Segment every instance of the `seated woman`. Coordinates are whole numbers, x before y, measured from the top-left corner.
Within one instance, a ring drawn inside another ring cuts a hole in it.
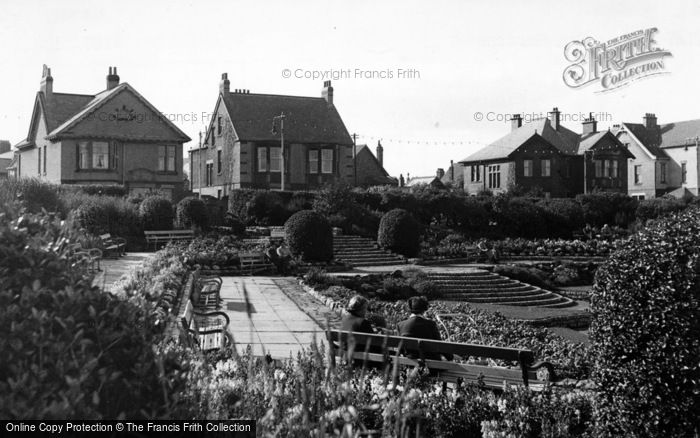
[[[355,295],[349,301],[343,316],[342,319],[340,329],[344,331],[350,331],[364,333],[375,333],[373,328],[369,321],[365,319],[369,303],[367,299],[360,295]]]
[[[408,302],[411,314],[407,319],[398,323],[399,336],[437,340],[442,340],[438,327],[435,321],[428,319],[423,316],[424,312],[428,310],[429,305],[428,300],[424,297],[421,296],[417,297],[411,297]],[[424,358],[440,360],[441,358],[439,354],[427,354]],[[418,357],[418,352],[413,351],[409,351],[409,357]],[[453,360],[453,354],[443,354],[447,360]]]

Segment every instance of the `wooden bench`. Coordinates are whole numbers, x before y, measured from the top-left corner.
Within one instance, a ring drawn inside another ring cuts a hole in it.
[[[126,240],[120,237],[112,237],[110,233],[99,235],[100,240],[101,240],[103,255],[108,257],[112,257],[116,258],[125,254]]]
[[[173,241],[191,241],[194,237],[194,231],[190,229],[188,230],[174,230],[152,231],[143,231],[146,238],[147,244],[153,243],[154,250],[157,249],[158,244],[166,244]]]
[[[241,272],[244,273],[252,274],[266,271],[275,266],[267,261],[264,253],[260,251],[243,251],[238,254],[240,262]]]
[[[100,263],[102,258],[102,251],[97,248],[84,249],[78,244],[73,247],[71,257],[77,264],[83,264],[87,268],[89,272],[96,272],[101,271],[101,267]]]
[[[190,299],[197,308],[212,310],[218,309],[221,303],[220,292],[222,281],[221,277],[211,276],[202,276],[199,270],[197,270],[193,273],[194,279]]]
[[[437,377],[447,382],[470,381],[482,381],[488,388],[502,389],[505,383],[516,385],[521,384],[538,390],[547,382],[554,382],[556,377],[554,367],[548,362],[534,363],[534,355],[531,350],[431,340],[388,335],[360,333],[343,331],[327,331],[327,338],[336,355],[352,360],[386,365],[395,363],[408,366],[425,366]],[[463,363],[456,361],[439,360],[425,358],[440,354],[453,354],[457,360],[466,360],[470,358],[485,358],[517,363],[519,368]],[[384,353],[369,352],[371,346],[380,347]]]
[[[270,238],[273,239],[284,239],[285,235],[284,227],[279,226],[277,227],[270,227]]]
[[[180,317],[181,325],[185,332],[189,334],[190,339],[194,340],[202,351],[206,351],[220,349],[232,343],[232,336],[228,331],[228,327],[230,320],[226,313],[217,311],[210,311],[204,312],[195,310],[194,306],[189,299],[185,306],[183,313]]]

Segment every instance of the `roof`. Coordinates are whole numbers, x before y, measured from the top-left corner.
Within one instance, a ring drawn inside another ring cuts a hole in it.
[[[389,174],[379,162],[379,161],[369,147],[365,143],[360,145],[355,145],[355,155],[356,157],[363,153],[367,154],[371,159],[375,161],[377,166],[385,176],[389,177]]]
[[[328,143],[346,145],[354,144],[340,116],[335,107],[323,98],[261,94],[239,93],[224,93],[223,100],[239,141],[280,141],[280,133],[272,133],[273,119],[284,112],[284,133],[285,141],[300,143]]]
[[[111,89],[105,90],[94,96],[69,118],[53,129],[49,128],[49,134],[46,136],[51,139],[57,138],[98,109],[112,98],[120,93],[128,90],[130,92],[148,108],[156,114],[161,114],[156,108],[127,83],[124,82]],[[174,130],[183,142],[192,140],[166,117],[160,117],[160,119],[173,130]],[[69,112],[64,110],[64,113]]]
[[[51,99],[44,99],[43,101],[47,126],[47,133],[52,131],[76,114],[90,102],[95,98],[91,95],[59,93],[52,93]],[[39,92],[42,97],[43,93]]]
[[[653,133],[646,129],[645,124],[633,123],[625,123],[622,124],[628,131],[634,135],[651,154],[657,158],[669,158],[665,151],[658,146],[659,141],[658,137],[658,133]]]
[[[679,146],[683,146],[700,141],[700,119],[697,119],[660,125],[661,141],[659,147],[664,148]]]
[[[680,187],[676,189],[667,193],[666,195],[669,195],[674,197],[678,199],[693,198],[696,196],[689,190],[685,187]]]
[[[526,142],[535,136],[539,136],[554,146],[564,154],[573,155],[577,153],[580,138],[578,134],[566,128],[560,124],[558,130],[553,129],[548,118],[541,118],[525,124],[464,159],[459,162],[485,161],[503,159],[507,158],[516,150]]]
[[[0,153],[4,153],[11,150],[11,144],[9,141],[5,140],[0,140]]]
[[[407,180],[405,184],[407,187],[422,185],[435,185],[444,186],[440,180],[437,176],[423,176],[421,177],[413,177]]]
[[[460,166],[458,166],[458,163],[452,163],[447,169],[444,176],[441,178],[441,182],[445,184],[449,183],[453,183],[457,182],[460,186],[463,182],[464,174]],[[452,172],[454,172],[454,180],[452,177]]]
[[[12,151],[8,151],[6,152],[0,153],[0,159],[13,159],[14,155],[14,152]]]

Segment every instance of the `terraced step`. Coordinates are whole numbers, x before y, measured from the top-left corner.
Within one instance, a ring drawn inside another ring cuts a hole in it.
[[[401,264],[405,263],[404,259],[379,247],[376,242],[371,239],[357,236],[334,236],[334,257],[338,260],[349,264],[353,266],[385,266]]]
[[[517,291],[507,291],[485,292],[446,292],[448,293],[443,292],[443,297],[448,298],[457,297],[464,298],[468,300],[474,299],[485,298],[515,297],[516,298],[528,296],[535,296],[543,293],[542,289],[537,288],[533,288],[529,290]]]

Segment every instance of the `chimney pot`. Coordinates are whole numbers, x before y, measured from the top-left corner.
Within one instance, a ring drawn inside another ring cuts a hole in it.
[[[51,69],[44,64],[43,69],[42,78],[40,84],[40,91],[44,93],[45,98],[48,99],[52,97],[53,91],[53,79],[51,75]]]
[[[222,73],[219,89],[221,94],[229,94],[230,92],[230,82],[228,79],[228,74],[226,73]]]
[[[442,179],[444,177],[445,173],[444,169],[442,168],[438,168],[436,174],[436,175],[438,179]]]
[[[511,130],[513,131],[521,127],[522,125],[522,118],[520,114],[513,114],[511,118]]]
[[[592,111],[590,114],[589,112],[589,116],[582,124],[582,134],[584,135],[594,133],[598,132],[597,131],[597,121],[594,119]]]
[[[550,122],[554,130],[558,130],[560,125],[560,112],[558,109],[558,107],[554,107],[552,111],[548,114],[550,114]]]
[[[379,140],[377,146],[376,150],[377,154],[377,159],[381,167],[382,166],[383,168],[383,146],[382,146],[380,141]]]
[[[324,82],[324,87],[322,91],[322,97],[326,100],[329,105],[333,105],[333,87],[331,86],[331,82],[332,81],[328,80]]]
[[[107,76],[106,79],[106,89],[109,90],[113,89],[119,85],[120,79],[116,72],[116,67],[109,67],[109,71]]]

